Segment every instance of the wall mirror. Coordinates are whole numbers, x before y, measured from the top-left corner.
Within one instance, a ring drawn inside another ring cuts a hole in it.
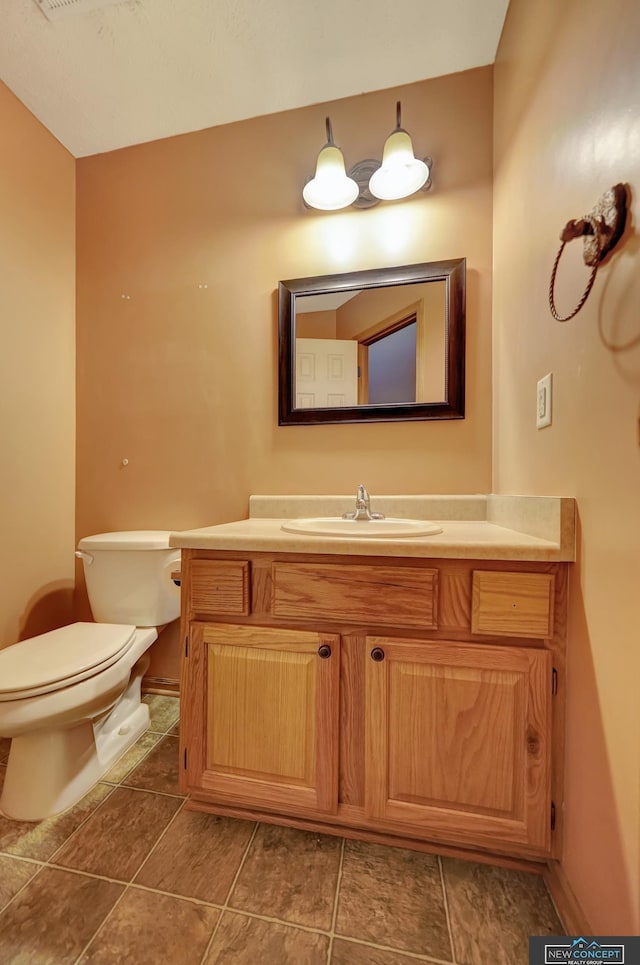
[[[464,418],[465,376],[465,258],[430,263],[287,280],[279,282],[279,425],[376,421],[457,419]]]

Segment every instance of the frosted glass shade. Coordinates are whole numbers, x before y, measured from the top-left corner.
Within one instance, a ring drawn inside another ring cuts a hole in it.
[[[351,205],[359,193],[359,187],[355,180],[347,176],[342,152],[334,145],[327,143],[318,156],[315,176],[303,187],[303,196],[305,203],[311,207],[323,210],[336,210]]]
[[[429,179],[429,168],[425,162],[415,158],[411,138],[406,131],[400,129],[393,132],[385,142],[381,167],[373,174],[369,182],[369,189],[372,195],[381,200],[395,200],[407,197],[420,189]]]

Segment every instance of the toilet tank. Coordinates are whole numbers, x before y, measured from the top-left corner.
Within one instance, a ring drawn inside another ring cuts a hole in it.
[[[79,542],[77,556],[82,558],[89,601],[94,619],[100,623],[131,624],[140,627],[156,627],[172,621],[180,615],[180,591],[171,579],[171,572],[180,568],[180,550],[169,548],[169,531],[129,531],[98,534],[82,538]]]

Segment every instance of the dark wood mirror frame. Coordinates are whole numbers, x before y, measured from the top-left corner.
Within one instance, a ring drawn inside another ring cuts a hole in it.
[[[466,260],[462,258],[428,263],[287,280],[279,282],[278,299],[279,331],[279,425],[287,425],[459,419],[464,418],[465,394],[465,326]],[[421,283],[428,281],[444,281],[446,285],[445,397],[443,401],[364,405],[327,408],[298,408],[294,407],[295,389],[295,338],[296,298],[303,296]]]

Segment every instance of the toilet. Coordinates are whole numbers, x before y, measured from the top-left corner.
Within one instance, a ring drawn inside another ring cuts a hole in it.
[[[136,531],[98,534],[80,539],[76,556],[82,559],[91,610],[96,623],[79,622],[14,644],[0,651],[0,737],[13,738],[0,803],[0,812],[9,818],[36,822],[71,807],[99,780],[149,726],[149,706],[141,701],[141,680],[149,664],[148,650],[163,626],[179,617],[180,593],[170,574],[179,568],[180,551],[169,547],[169,531]]]

